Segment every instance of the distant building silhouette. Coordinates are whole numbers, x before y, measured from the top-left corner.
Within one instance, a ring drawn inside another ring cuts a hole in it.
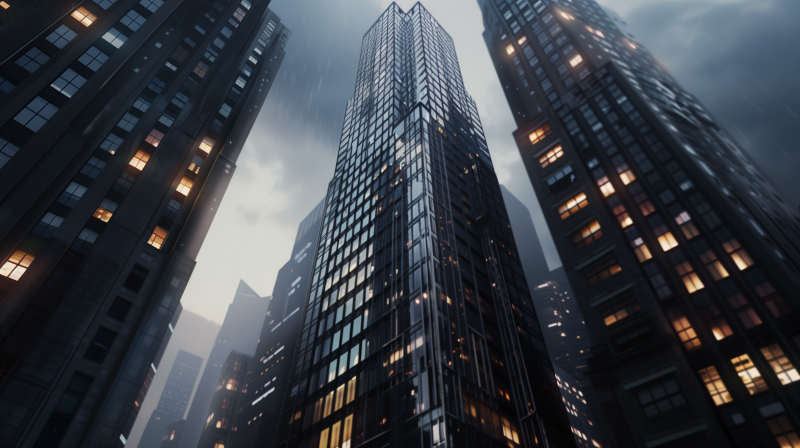
[[[228,356],[221,370],[216,389],[213,395],[199,442],[195,448],[221,448],[230,447],[233,438],[236,433],[236,418],[237,412],[246,398],[246,381],[253,357],[233,350]]]

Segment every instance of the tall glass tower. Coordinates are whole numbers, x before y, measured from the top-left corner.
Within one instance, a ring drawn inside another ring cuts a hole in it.
[[[393,3],[364,36],[354,98],[348,102],[334,179],[330,182],[299,346],[292,374],[292,389],[282,412],[280,447],[423,447],[574,446],[569,424],[540,331],[474,102],[465,91],[452,39],[419,3],[406,13]]]
[[[682,89],[642,45],[619,29],[617,23],[593,0],[478,0],[484,15],[485,40],[519,129],[513,134],[557,247],[594,345],[586,374],[593,385],[606,424],[600,424],[604,442],[624,447],[792,447],[799,446],[800,352],[800,215],[783,201],[755,164],[694,97]]]

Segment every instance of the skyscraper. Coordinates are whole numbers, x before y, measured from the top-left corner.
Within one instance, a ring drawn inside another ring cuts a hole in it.
[[[246,398],[246,380],[253,358],[249,355],[233,351],[228,356],[221,370],[217,383],[207,414],[199,441],[194,447],[199,448],[219,448],[230,447],[236,430],[235,423],[237,412],[241,405],[241,401]]]
[[[618,446],[645,447],[755,446],[782,447],[800,443],[797,411],[800,355],[800,302],[800,218],[797,211],[783,201],[755,164],[694,97],[682,89],[642,45],[623,33],[595,0],[510,2],[478,0],[484,15],[485,40],[518,127],[514,136],[595,347],[587,372]]]
[[[282,412],[279,442],[281,447],[398,446],[450,446],[454,447],[503,446],[575,446],[534,311],[474,102],[465,91],[452,39],[419,2],[405,13],[393,2],[364,36],[354,98],[347,105],[336,170],[327,193],[320,242],[316,249],[313,275],[291,379],[291,394]]]
[[[281,407],[289,392],[292,365],[300,338],[302,311],[304,309],[313,268],[314,253],[318,245],[325,203],[323,199],[299,225],[290,260],[282,267],[277,276],[271,303],[262,327],[246,387],[247,393],[238,410],[235,435],[232,447],[251,448],[270,448],[275,446],[280,423]]]
[[[520,259],[528,285],[531,290],[537,286],[551,279],[550,272],[540,239],[534,225],[529,209],[502,184],[501,191],[519,253]]]
[[[267,8],[268,0],[215,0],[204,3],[155,0],[94,0],[80,3],[21,1],[0,10],[0,42],[0,259],[0,446],[34,446],[42,433],[49,434],[38,446],[121,446],[129,433],[132,415],[156,354],[194,266],[196,256],[235,169],[235,163],[282,60],[288,32]]]
[[[209,409],[216,392],[223,366],[227,361],[231,352],[235,351],[248,356],[253,356],[257,345],[260,332],[271,298],[260,296],[247,285],[244,281],[240,281],[235,296],[229,307],[210,354],[187,415],[186,422],[180,433],[178,447],[196,448],[198,444],[209,414]]]
[[[159,447],[168,426],[182,418],[188,406],[203,360],[199,357],[179,349],[178,353],[156,408],[150,417],[138,445],[142,448]]]

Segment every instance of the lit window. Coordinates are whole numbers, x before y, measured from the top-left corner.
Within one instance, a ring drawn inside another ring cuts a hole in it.
[[[83,7],[79,7],[70,15],[77,20],[85,26],[89,26],[93,23],[96,18],[96,16],[90,13],[87,9]]]
[[[570,60],[570,65],[573,67],[575,67],[579,65],[583,60],[581,55],[576,55],[575,57]]]
[[[512,55],[515,51],[515,49],[513,45],[509,44],[506,48],[507,55]]]
[[[574,214],[588,205],[588,202],[585,193],[580,193],[562,204],[558,208],[558,210],[562,220],[563,220]]]
[[[625,297],[617,300],[601,309],[600,311],[602,316],[603,316],[605,325],[608,326],[613,324],[641,310],[640,306],[637,302],[633,294],[630,294]]]
[[[545,137],[551,134],[552,130],[549,124],[545,124],[528,135],[531,142],[531,144],[535,144],[542,140]]]
[[[103,149],[112,154],[117,150],[123,141],[123,138],[116,135],[111,132],[101,144],[99,148]]]
[[[193,72],[199,76],[201,78],[203,78],[209,69],[209,68],[208,64],[204,63],[203,61],[199,61],[197,65],[194,69]]]
[[[613,186],[610,182],[607,176],[603,176],[596,181],[604,197],[607,197],[616,192]]]
[[[26,52],[23,56],[17,59],[16,63],[22,67],[26,70],[31,73],[35,71],[42,65],[48,61],[50,57],[37,48],[33,47]]]
[[[320,441],[319,448],[328,448],[328,441],[330,428],[326,428],[321,432],[320,437]]]
[[[93,217],[97,218],[104,222],[108,222],[111,218],[119,205],[108,199],[104,199],[93,214]]]
[[[565,19],[570,20],[574,20],[574,16],[571,15],[571,14],[564,12],[560,12],[560,15]]]
[[[193,181],[185,177],[183,177],[176,189],[177,192],[185,196],[188,196],[188,194],[193,186]]]
[[[155,12],[158,8],[164,4],[164,0],[141,0],[139,3],[147,9],[152,12]]]
[[[753,265],[754,263],[747,252],[744,250],[736,239],[733,238],[721,244],[723,247],[740,270],[744,270]]]
[[[2,7],[3,9],[7,9],[11,6],[6,2],[4,1],[0,1],[0,7]]]
[[[157,225],[147,242],[150,245],[159,250],[162,246],[164,241],[167,236],[167,230]],[[231,390],[232,387],[235,391],[237,386],[233,380],[229,380],[229,382],[226,386],[227,389]]]
[[[634,181],[636,178],[632,171],[628,166],[627,163],[624,163],[616,168],[622,181],[624,185],[627,185]]]
[[[80,172],[85,175],[95,180],[99,174],[105,166],[106,164],[105,162],[96,157],[91,157],[89,161],[83,167]]]
[[[55,30],[45,38],[55,46],[60,49],[62,48],[78,34],[72,30],[66,25],[62,24]]]
[[[18,152],[19,148],[15,145],[0,137],[0,169]]]
[[[240,8],[237,7],[237,8],[233,15],[238,21],[242,21],[245,16],[246,13]]]
[[[539,160],[542,168],[547,166],[555,161],[559,158],[563,156],[563,150],[561,145],[560,145],[546,152]]]
[[[35,258],[34,256],[22,251],[16,250],[0,268],[0,275],[4,276],[16,281],[24,274],[32,262]]]
[[[323,418],[327,417],[332,413],[333,409],[334,395],[334,391],[331,391],[325,398],[324,409]]]
[[[347,384],[347,394],[346,403],[348,404],[352,402],[355,398],[356,394],[356,381],[357,377],[355,376],[349,380]]]
[[[704,288],[703,284],[691,265],[688,261],[686,261],[676,265],[676,269],[689,293],[693,293]]]
[[[128,37],[126,36],[120,31],[114,28],[113,27],[101,37],[115,47],[119,48],[127,41]]]
[[[634,249],[634,251],[640,263],[648,260],[652,258],[652,255],[641,237],[634,239],[631,243]]]
[[[714,366],[711,366],[698,371],[714,402],[717,406],[734,401],[731,396],[716,369]]]
[[[64,218],[49,212],[48,212],[37,225],[33,230],[33,233],[41,236],[44,238],[50,238],[63,221]]]
[[[593,220],[593,221],[576,232],[573,236],[573,243],[576,250],[579,250],[595,241],[604,235],[598,220]]]
[[[778,344],[774,344],[761,348],[762,353],[773,369],[776,375],[780,380],[783,386],[794,382],[800,380],[800,375],[795,367],[791,363]]]
[[[69,207],[73,207],[79,200],[88,188],[75,182],[71,182],[69,186],[64,190],[60,196],[57,201],[58,202],[65,205]]]
[[[51,85],[51,87],[65,95],[66,97],[71,98],[77,91],[81,87],[86,83],[86,79],[71,69],[68,69],[60,75]]]
[[[676,222],[680,227],[687,239],[691,239],[700,234],[697,229],[691,221],[690,215],[685,211],[684,211],[674,218]]]
[[[21,111],[13,119],[32,131],[36,132],[58,111],[57,107],[38,96],[37,96]]]
[[[729,336],[733,335],[733,332],[725,319],[721,317],[707,320],[708,325],[712,332],[716,340],[721,340]]]
[[[152,129],[146,138],[145,141],[155,147],[158,147],[161,141],[164,137],[164,133],[156,129]]]
[[[748,329],[759,325],[763,323],[758,315],[741,292],[738,292],[727,297],[728,302],[736,312],[743,324]]]
[[[700,259],[706,266],[713,279],[716,281],[723,279],[729,276],[729,274],[725,268],[717,258],[712,249],[705,252],[699,255]]]
[[[800,438],[791,425],[787,417],[785,415],[766,421],[772,433],[776,437],[776,441],[781,448],[800,448]]]
[[[612,209],[620,225],[623,229],[633,224],[633,222],[626,210],[624,205],[620,204]]]
[[[145,23],[146,19],[134,10],[130,10],[125,16],[120,19],[120,23],[126,26],[130,29],[135,32]]]
[[[342,439],[342,443],[341,448],[351,448],[352,428],[353,414],[350,414],[345,418],[343,426]]]
[[[768,390],[768,386],[762,377],[760,373],[747,354],[742,355],[731,359],[732,364],[751,395],[767,390]]]
[[[633,197],[639,206],[641,211],[644,216],[647,216],[655,210],[655,208],[650,201],[645,193],[640,193]]]
[[[506,418],[502,416],[503,433],[506,438],[510,440],[514,441],[514,443],[519,444],[519,437],[515,426]],[[473,417],[474,415],[474,409],[473,411]]]
[[[118,126],[126,131],[131,131],[134,126],[138,122],[139,118],[127,112],[120,120],[117,125]]]
[[[138,150],[134,157],[129,161],[129,165],[136,169],[140,171],[145,167],[151,156],[150,154],[142,150]]]
[[[198,175],[200,169],[204,162],[204,159],[196,155],[193,158],[192,163],[189,165],[188,170],[193,172]]]
[[[654,229],[654,231],[662,248],[663,251],[668,251],[677,246],[678,246],[678,243],[672,234],[668,231],[666,226],[662,224]]]
[[[644,412],[645,417],[651,418],[663,413],[667,412],[685,405],[686,401],[677,383],[674,379],[671,378],[640,389],[636,392],[638,400]]]
[[[622,270],[615,256],[611,258],[603,261],[594,265],[586,271],[585,276],[590,286],[593,285],[610,277],[618,273]]]
[[[693,350],[702,347],[702,344],[698,336],[686,317],[678,314],[673,309],[669,312],[672,324],[681,341],[687,350]]]
[[[93,71],[97,71],[108,59],[108,56],[98,49],[96,47],[92,46],[77,60]]]
[[[344,405],[345,389],[345,384],[341,384],[336,390],[335,400],[334,411],[338,411]]]

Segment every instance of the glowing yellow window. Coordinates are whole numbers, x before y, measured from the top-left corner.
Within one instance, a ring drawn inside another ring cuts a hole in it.
[[[575,67],[580,64],[583,60],[581,55],[576,55],[575,57],[570,60],[570,65],[573,67]]]
[[[616,217],[619,223],[622,228],[626,228],[634,223],[633,222],[626,210],[623,204],[615,206],[612,210]]]
[[[328,448],[329,428],[326,428],[321,432],[320,437],[320,441],[319,448]]]
[[[141,171],[146,165],[150,158],[150,154],[142,150],[138,150],[134,157],[129,161],[129,165],[136,169]]]
[[[0,275],[4,276],[16,281],[24,274],[32,262],[35,258],[34,256],[22,251],[16,250],[0,268]]]
[[[714,280],[718,281],[725,278],[729,276],[729,274],[725,268],[717,258],[713,251],[714,250],[709,250],[699,255],[701,260],[706,266],[709,272]]]
[[[2,7],[3,9],[7,9],[11,6],[6,2],[4,1],[0,1],[0,7]]]
[[[506,47],[506,51],[508,55],[512,55],[515,51],[515,49],[513,45],[510,44]]]
[[[740,270],[744,270],[753,265],[754,263],[747,252],[744,250],[736,239],[733,238],[722,244],[723,247]]]
[[[328,416],[332,413],[333,409],[334,393],[332,390],[325,398],[324,411],[323,418],[327,417]]]
[[[547,166],[555,161],[559,158],[563,156],[563,150],[561,144],[548,151],[544,155],[540,157],[539,161],[542,168]]]
[[[616,192],[613,186],[610,182],[607,176],[604,176],[596,181],[604,197],[607,197]]]
[[[506,438],[510,440],[513,440],[515,444],[519,444],[519,437],[515,427],[512,424],[507,418],[503,417],[502,416],[503,433]]]
[[[560,12],[560,14],[564,19],[569,20],[574,20],[574,16],[571,15],[571,14],[564,12]]]
[[[531,142],[531,144],[535,144],[542,140],[542,139],[553,132],[549,124],[545,124],[528,135]]]
[[[708,325],[712,332],[716,340],[721,340],[733,334],[733,332],[724,318],[720,317],[719,318],[708,320]]]
[[[704,288],[704,286],[700,279],[694,271],[692,265],[687,261],[683,262],[683,263],[676,265],[676,269],[681,277],[684,284],[686,288],[689,293],[693,293]]]
[[[342,440],[342,448],[351,448],[352,431],[352,427],[353,415],[351,414],[345,418],[343,427]]]
[[[324,398],[320,398],[315,404],[314,412],[313,417],[313,423],[317,423],[322,418],[322,414]]]
[[[684,211],[674,218],[676,222],[680,227],[687,239],[691,239],[700,234],[697,229],[691,221],[690,215],[685,211]]]
[[[667,229],[665,225],[661,225],[654,229],[658,239],[663,251],[668,251],[674,247],[678,246],[678,243],[672,234]]]
[[[521,47],[526,41],[527,43],[527,37],[523,35],[523,36],[520,37],[517,42]]]
[[[795,367],[791,363],[778,344],[773,344],[766,347],[761,348],[762,353],[773,369],[776,375],[780,380],[783,386],[800,380],[800,375]]]
[[[87,9],[83,7],[79,7],[70,15],[77,20],[85,26],[89,26],[96,20],[96,16],[90,13]]]
[[[116,203],[108,199],[104,199],[93,214],[93,217],[97,218],[104,222],[108,222],[111,218],[113,214],[118,206]]]
[[[717,406],[734,401],[731,396],[716,369],[714,366],[711,366],[698,371],[705,384],[713,400]]]
[[[347,394],[346,403],[350,403],[355,399],[356,391],[356,378],[355,376],[349,380],[347,384]]]
[[[767,390],[768,390],[768,387],[757,368],[747,354],[744,354],[731,359],[732,364],[751,395]]]
[[[800,438],[785,415],[782,415],[776,418],[771,419],[766,422],[780,448],[796,448],[800,447]]]
[[[638,260],[641,263],[648,260],[652,258],[652,255],[648,248],[641,237],[631,242]]]
[[[193,186],[193,182],[192,180],[185,177],[183,177],[176,189],[177,192],[184,195],[184,196],[188,196],[188,194]]]
[[[225,448],[225,446],[223,442],[215,442],[214,447],[215,448]]]
[[[206,136],[200,144],[198,148],[206,153],[209,153],[215,143],[215,140],[211,138]]]
[[[343,384],[336,389],[336,390],[334,411],[338,411],[344,404],[345,389],[345,385]]]
[[[579,250],[600,238],[603,234],[601,227],[598,220],[594,220],[580,229],[573,236],[573,243],[576,250]]]
[[[156,227],[148,240],[148,244],[149,244],[157,249],[161,248],[165,239],[167,236],[167,230],[157,225]],[[228,384],[228,389],[230,389],[231,384]]]
[[[605,325],[608,326],[613,324],[641,310],[641,308],[633,295],[631,294],[606,306],[600,310],[602,316],[603,316]]]
[[[636,178],[632,171],[625,162],[623,164],[617,167],[617,171],[624,185],[627,185],[634,181]]]
[[[588,205],[588,202],[585,193],[580,193],[567,201],[559,206],[558,210],[562,220],[563,220],[574,214]]]
[[[339,444],[341,425],[341,421],[337,421],[331,428],[330,443],[331,448],[339,448]]]
[[[673,315],[672,318],[672,324],[677,334],[687,350],[693,350],[702,347],[701,341],[685,316]]]

